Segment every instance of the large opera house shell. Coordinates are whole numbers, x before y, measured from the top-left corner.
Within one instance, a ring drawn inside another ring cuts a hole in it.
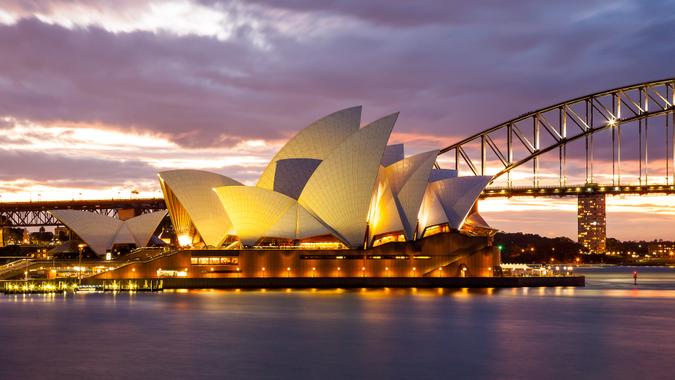
[[[455,171],[434,168],[438,150],[405,157],[403,145],[387,145],[398,114],[390,114],[361,128],[361,107],[354,107],[336,112],[318,120],[302,130],[279,151],[265,169],[255,186],[245,186],[236,180],[217,174],[195,170],[173,170],[160,173],[160,184],[180,245],[241,248],[253,247],[340,248],[356,249],[373,247],[390,242],[414,241],[441,232],[457,231],[467,235],[488,235],[494,232],[478,214],[475,206],[478,196],[492,178],[488,176],[458,177]]]

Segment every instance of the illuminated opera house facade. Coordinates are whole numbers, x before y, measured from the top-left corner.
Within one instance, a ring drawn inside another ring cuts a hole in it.
[[[494,231],[477,212],[476,202],[482,191],[492,178],[487,176],[460,177],[456,171],[436,167],[437,150],[405,157],[403,144],[387,145],[398,114],[390,114],[361,128],[361,107],[352,107],[323,117],[302,130],[284,145],[267,166],[254,186],[246,186],[234,179],[214,173],[197,170],[171,170],[157,174],[180,250],[178,254],[134,267],[134,276],[151,277],[170,268],[179,268],[186,277],[335,277],[387,276],[396,277],[421,276],[490,276],[493,268],[499,266],[499,251],[491,245]]]

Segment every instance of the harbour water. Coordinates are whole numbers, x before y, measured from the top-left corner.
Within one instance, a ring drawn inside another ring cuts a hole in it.
[[[433,289],[230,291],[211,290],[152,293],[25,295],[0,295],[0,379],[99,378],[204,378],[413,379],[465,378],[488,379],[675,379],[675,268],[580,268],[576,272],[587,275],[587,288]],[[632,272],[638,270],[638,286],[633,286]]]

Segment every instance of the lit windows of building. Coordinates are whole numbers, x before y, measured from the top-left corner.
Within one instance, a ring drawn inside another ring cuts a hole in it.
[[[578,197],[578,242],[592,253],[601,253],[606,251],[606,222],[605,199],[605,194],[580,194]]]
[[[194,265],[238,265],[238,257],[228,256],[220,256],[204,257],[196,256],[198,257],[193,256],[191,259],[191,264]]]
[[[654,242],[648,243],[648,253],[650,256],[661,257],[675,257],[675,242],[663,241]]]

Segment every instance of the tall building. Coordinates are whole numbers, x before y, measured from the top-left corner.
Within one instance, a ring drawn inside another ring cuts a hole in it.
[[[592,253],[601,253],[606,251],[606,222],[605,199],[605,194],[580,194],[578,197],[578,242],[588,249]]]

